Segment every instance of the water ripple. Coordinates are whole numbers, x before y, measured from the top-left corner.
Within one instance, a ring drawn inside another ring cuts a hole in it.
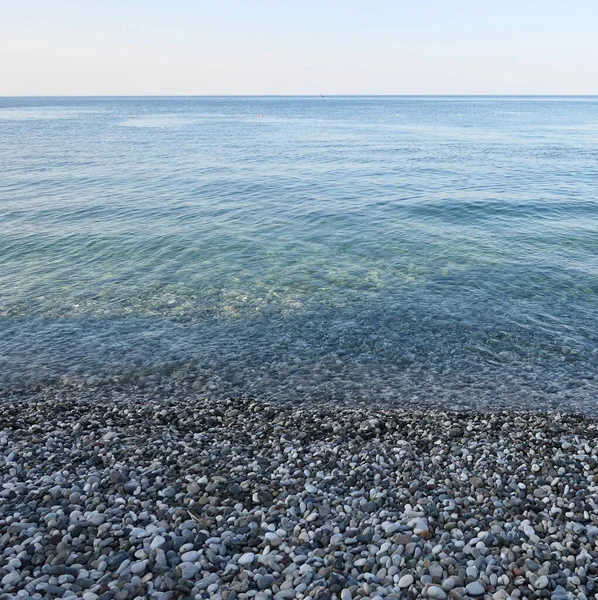
[[[2,178],[0,185],[0,385],[20,385],[74,373],[82,377],[124,374],[138,379],[163,370],[192,373],[200,393],[258,395],[274,399],[411,399],[453,407],[562,407],[596,413],[598,353],[598,217],[596,129],[598,106],[596,99],[514,98],[88,98],[84,99],[0,99]]]

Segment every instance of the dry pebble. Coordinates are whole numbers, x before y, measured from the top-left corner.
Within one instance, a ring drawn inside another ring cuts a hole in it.
[[[78,391],[47,389],[0,399],[0,599],[82,598],[86,600],[132,599],[298,600],[521,599],[582,600],[595,597],[598,566],[598,424],[594,419],[574,415],[508,412],[467,414],[435,411],[273,404],[246,399],[173,398],[131,388]]]

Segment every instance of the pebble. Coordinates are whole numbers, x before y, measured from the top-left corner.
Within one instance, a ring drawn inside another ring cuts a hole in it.
[[[158,535],[152,539],[150,546],[151,549],[154,550],[163,546],[166,542],[165,538],[160,535]]]
[[[485,594],[486,590],[485,586],[479,581],[475,581],[470,583],[466,585],[465,591],[469,594],[473,596],[479,596]]]
[[[451,578],[447,578],[449,579],[445,579],[442,583],[442,588],[445,592],[449,592],[456,587],[455,579]]]
[[[421,412],[372,406],[274,405],[251,399],[208,399],[201,402],[129,388],[107,387],[88,392],[49,388],[0,400],[0,595],[8,599],[57,597],[90,600],[185,597],[217,600],[328,599],[353,600],[427,597],[438,600],[471,598],[518,599],[532,594],[557,600],[592,598],[598,565],[595,543],[598,539],[598,424],[589,417],[562,414]]]
[[[546,575],[540,575],[533,584],[536,589],[541,590],[545,588],[549,585],[549,581]]]
[[[273,576],[269,574],[265,575],[259,574],[256,580],[257,585],[260,590],[264,590],[270,587],[274,580]]]
[[[17,585],[21,581],[21,577],[18,572],[12,572],[7,574],[2,578],[1,582],[3,586],[9,587]]]
[[[191,551],[184,552],[181,556],[181,560],[185,562],[195,562],[199,559],[201,555],[200,552],[193,550],[189,550]]]
[[[442,566],[439,563],[435,563],[429,566],[429,575],[436,579],[441,579],[444,571]]]
[[[190,562],[184,562],[179,565],[180,575],[182,580],[191,580],[199,572],[200,568],[196,565]]]
[[[147,565],[147,561],[143,560],[145,561],[138,561],[132,564],[131,563],[130,569],[133,574],[136,574],[141,573],[145,571]]]
[[[250,552],[246,553],[245,553],[238,559],[238,564],[243,565],[249,565],[253,563],[255,559],[255,554]]]
[[[441,587],[435,586],[431,586],[427,588],[427,593],[428,597],[437,600],[444,600],[447,598],[447,594],[443,591]]]

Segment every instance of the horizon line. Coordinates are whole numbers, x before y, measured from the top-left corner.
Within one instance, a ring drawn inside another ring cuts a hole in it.
[[[310,94],[16,94],[4,95],[0,94],[0,98],[127,98],[213,98],[224,97],[237,98],[241,97],[250,98],[266,98],[270,97],[285,98],[320,98],[333,97],[340,98],[363,97],[402,97],[406,98],[421,97],[472,97],[476,98],[495,97],[513,98],[520,97],[561,97],[565,98],[574,97],[580,97],[585,98],[598,97],[598,93],[594,94],[315,94]]]

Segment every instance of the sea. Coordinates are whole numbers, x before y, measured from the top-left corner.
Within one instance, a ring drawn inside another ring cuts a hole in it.
[[[183,382],[196,397],[247,397],[290,403],[384,404],[455,410],[559,410],[598,414],[598,97],[166,97],[0,98],[0,388],[11,390],[49,385],[108,385],[123,381],[142,388],[168,380]]]

